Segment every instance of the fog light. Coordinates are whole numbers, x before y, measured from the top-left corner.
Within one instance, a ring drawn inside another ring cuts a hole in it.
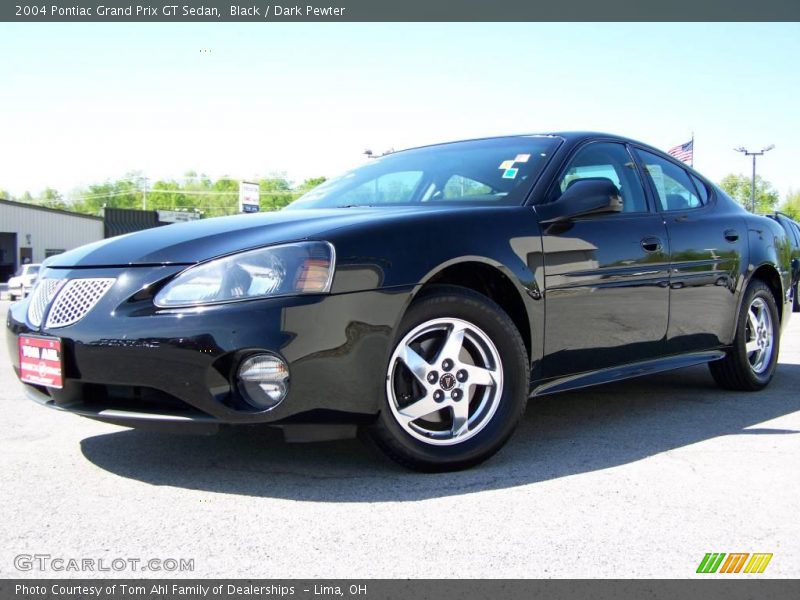
[[[242,362],[238,371],[239,386],[242,394],[247,402],[259,410],[269,410],[278,405],[284,398],[288,390],[289,372],[287,364],[279,357],[268,354],[259,354],[251,356]]]

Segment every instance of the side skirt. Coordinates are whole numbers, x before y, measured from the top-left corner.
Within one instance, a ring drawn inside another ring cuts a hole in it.
[[[529,397],[535,397],[588,387],[665,371],[703,364],[723,358],[726,352],[722,350],[713,350],[672,356],[633,363],[621,366],[614,367],[572,375],[534,384],[534,388]]]

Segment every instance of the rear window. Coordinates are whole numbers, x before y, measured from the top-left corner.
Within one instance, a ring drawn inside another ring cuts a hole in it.
[[[641,149],[635,149],[644,165],[645,172],[657,194],[661,209],[665,211],[671,211],[691,209],[701,207],[707,200],[707,192],[704,185],[705,199],[696,187],[695,180],[687,171],[671,162],[666,160],[661,157]]]
[[[704,205],[708,203],[709,195],[708,190],[704,182],[694,175],[690,175],[691,178],[698,192],[700,199],[701,203]]]

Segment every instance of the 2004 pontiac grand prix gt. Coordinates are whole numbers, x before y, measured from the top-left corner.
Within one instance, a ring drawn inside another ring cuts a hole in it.
[[[790,243],[779,223],[746,212],[707,179],[664,153],[634,141],[604,134],[569,133],[502,137],[438,145],[389,154],[318,187],[280,212],[219,218],[153,229],[88,245],[49,259],[30,297],[11,306],[7,322],[12,363],[30,397],[47,406],[122,425],[166,424],[185,428],[258,423],[280,426],[289,440],[329,439],[364,432],[394,460],[421,471],[468,468],[492,455],[508,440],[531,397],[705,362],[723,388],[756,391],[769,384],[776,366],[781,328],[791,313]]]

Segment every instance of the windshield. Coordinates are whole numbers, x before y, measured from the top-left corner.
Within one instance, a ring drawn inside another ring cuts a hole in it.
[[[289,205],[287,209],[360,207],[375,206],[470,204],[479,205],[521,205],[533,185],[560,142],[558,138],[539,136],[522,136],[453,143],[427,147],[390,154],[372,160],[366,165],[348,172],[317,187]]]

